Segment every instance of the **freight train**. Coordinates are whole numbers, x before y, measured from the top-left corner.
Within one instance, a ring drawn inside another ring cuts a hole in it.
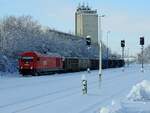
[[[92,59],[84,58],[86,59],[78,58],[65,58],[53,56],[51,56],[34,51],[28,51],[30,52],[25,52],[20,54],[19,61],[19,73],[23,75],[30,75],[37,76],[41,74],[48,74],[58,72],[73,72],[85,70],[88,68],[93,69],[98,69],[99,65],[99,60],[97,59]],[[110,58],[107,62],[107,60],[102,60],[102,67],[103,69],[108,68],[116,68],[124,66],[124,60],[118,59],[120,60],[110,60]]]

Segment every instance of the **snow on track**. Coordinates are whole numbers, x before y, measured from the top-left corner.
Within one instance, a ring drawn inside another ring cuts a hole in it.
[[[12,77],[6,76],[5,78],[4,76],[0,78],[0,113],[45,113],[49,112],[54,113],[92,113],[97,112],[101,107],[110,103],[114,100],[119,101],[126,96],[126,95],[130,90],[132,86],[141,81],[146,79],[150,79],[148,75],[149,71],[148,66],[146,68],[144,73],[140,73],[140,67],[137,65],[133,65],[126,69],[123,73],[120,68],[118,69],[108,69],[103,71],[103,75],[100,81],[98,78],[98,71],[92,71],[89,75],[85,72],[70,73],[57,75],[48,76],[28,77],[20,77],[16,76]],[[83,74],[87,74],[88,86],[88,95],[82,95],[81,84],[81,77]]]

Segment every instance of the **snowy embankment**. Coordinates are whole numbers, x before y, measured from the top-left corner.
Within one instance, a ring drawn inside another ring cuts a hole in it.
[[[100,113],[150,113],[150,81],[144,80],[143,81],[139,83],[132,87],[131,91],[129,93],[126,98],[126,99],[122,100],[120,105],[115,104],[117,103],[112,103],[112,105],[108,107],[103,107],[100,109]]]
[[[132,113],[150,113],[150,81],[144,80],[143,81],[135,85],[127,96],[127,101],[125,101],[121,103],[122,107],[122,108],[125,112]]]
[[[134,86],[133,87],[128,96],[127,95],[128,100],[133,101],[150,101],[150,81],[144,80],[142,82],[137,84]]]

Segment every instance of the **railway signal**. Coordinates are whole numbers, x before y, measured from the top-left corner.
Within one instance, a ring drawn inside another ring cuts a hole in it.
[[[144,37],[140,37],[140,45],[144,45]]]
[[[124,61],[124,52],[125,44],[125,40],[121,40],[122,53],[122,58]],[[124,67],[123,66],[122,71],[124,71]]]
[[[89,49],[91,45],[91,37],[88,35],[86,38],[86,43],[88,47]]]
[[[142,65],[141,72],[144,72],[144,66],[143,59],[143,55],[144,43],[144,37],[140,37],[140,42],[141,48],[141,52],[142,56],[141,54]]]
[[[88,52],[89,50],[91,47],[90,48],[91,44],[91,37],[88,35],[86,38],[86,43],[88,47]],[[90,67],[88,67],[87,70],[88,73],[90,73]]]
[[[121,47],[124,48],[125,46],[125,40],[121,40]]]

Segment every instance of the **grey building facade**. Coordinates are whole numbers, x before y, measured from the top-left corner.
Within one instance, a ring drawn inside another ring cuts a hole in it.
[[[92,43],[98,43],[98,17],[97,10],[93,10],[90,8],[89,7],[89,6],[82,5],[82,6],[79,5],[75,13],[75,34],[78,36],[84,37],[88,36],[92,37],[91,38]]]

